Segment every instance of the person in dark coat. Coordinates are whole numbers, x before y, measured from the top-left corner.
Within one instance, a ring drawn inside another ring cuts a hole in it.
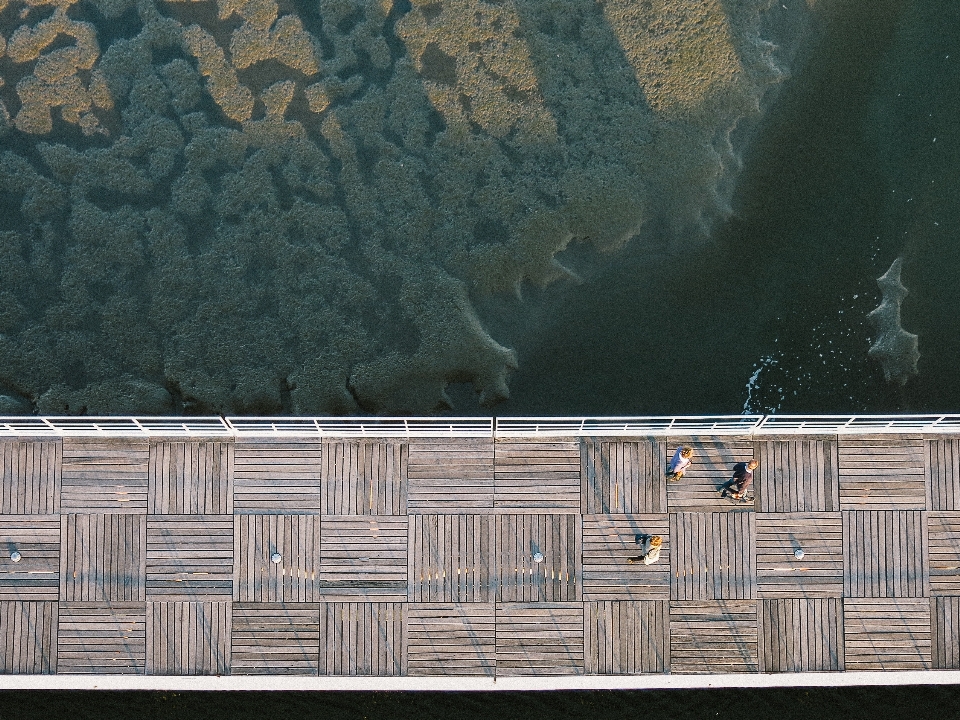
[[[748,462],[742,462],[738,463],[734,466],[732,478],[721,487],[720,493],[721,497],[726,497],[728,493],[736,500],[742,499],[753,480],[753,471],[757,468],[759,463],[755,460],[751,460]]]

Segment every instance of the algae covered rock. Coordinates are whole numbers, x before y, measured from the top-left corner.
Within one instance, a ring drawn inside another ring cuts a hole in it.
[[[890,267],[877,281],[882,293],[881,304],[868,314],[867,318],[875,329],[875,336],[867,354],[881,363],[886,381],[903,385],[913,376],[919,373],[917,367],[920,355],[918,349],[918,336],[904,330],[901,323],[901,304],[909,292],[901,281],[902,258],[897,258]]]

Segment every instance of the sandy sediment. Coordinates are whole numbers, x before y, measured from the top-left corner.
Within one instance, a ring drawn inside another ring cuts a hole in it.
[[[444,390],[450,382],[471,382],[487,405],[506,397],[517,354],[489,335],[473,307],[476,298],[493,293],[519,293],[524,282],[544,285],[573,275],[554,259],[572,240],[612,253],[653,219],[670,227],[678,240],[695,243],[726,212],[738,161],[729,137],[737,122],[758,112],[758,98],[782,74],[760,32],[768,2],[589,0],[438,1],[326,0],[308,9],[273,0],[167,2],[102,0],[96,4],[104,18],[124,18],[121,32],[108,22],[99,27],[79,4],[0,1],[0,205],[0,385],[8,407],[31,407],[46,413],[105,412],[429,412],[450,403]]]

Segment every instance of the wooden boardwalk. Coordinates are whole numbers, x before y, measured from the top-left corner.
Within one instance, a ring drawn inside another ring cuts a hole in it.
[[[0,674],[475,676],[773,673],[960,668],[960,439],[951,436],[843,435],[414,439],[56,438],[0,440]],[[736,461],[758,460],[753,502],[733,505],[716,492]],[[680,443],[695,447],[693,466],[681,482],[665,482],[665,462]],[[664,537],[659,563],[630,563],[640,532]]]

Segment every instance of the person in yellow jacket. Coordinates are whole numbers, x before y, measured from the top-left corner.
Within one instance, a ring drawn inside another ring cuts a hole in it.
[[[641,555],[628,558],[628,563],[634,563],[641,562],[646,565],[654,563],[659,559],[662,542],[662,537],[658,535],[636,535],[635,540],[641,547]]]

